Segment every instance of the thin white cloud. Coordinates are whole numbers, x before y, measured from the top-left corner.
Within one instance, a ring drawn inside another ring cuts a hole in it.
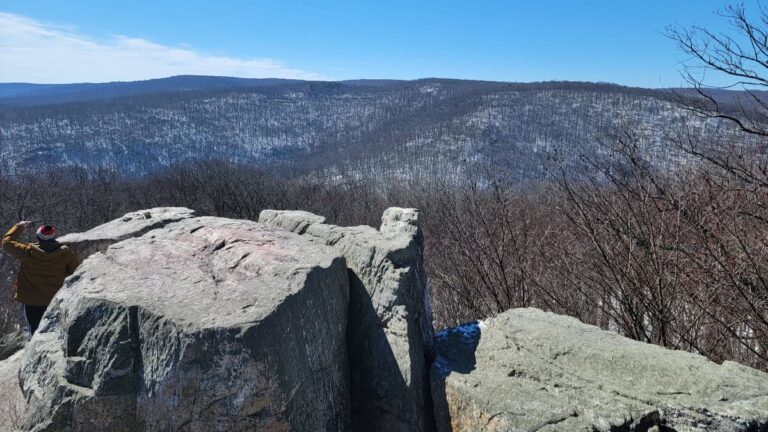
[[[170,47],[139,38],[116,35],[106,40],[96,40],[79,34],[70,28],[46,24],[18,15],[0,12],[0,82],[58,83],[128,81],[165,77],[181,74],[231,76],[251,78],[284,78],[316,80],[325,78],[318,74],[288,67],[278,60],[259,58],[240,58],[202,54],[189,47]]]

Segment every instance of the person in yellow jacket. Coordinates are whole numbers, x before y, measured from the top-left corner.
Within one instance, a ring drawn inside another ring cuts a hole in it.
[[[9,254],[20,261],[20,265],[14,291],[14,299],[24,305],[24,311],[29,327],[30,334],[34,334],[38,327],[44,313],[57,291],[61,288],[66,277],[72,274],[79,264],[77,257],[67,246],[56,241],[57,233],[56,227],[49,225],[42,226],[36,231],[37,243],[25,243],[20,241],[20,237],[27,228],[34,222],[22,221],[12,227],[4,236],[2,240],[3,249]]]

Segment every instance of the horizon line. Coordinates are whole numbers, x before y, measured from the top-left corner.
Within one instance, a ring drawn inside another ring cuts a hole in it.
[[[60,86],[81,85],[94,85],[125,84],[166,80],[176,78],[210,78],[233,79],[247,81],[284,81],[290,83],[342,83],[366,81],[405,82],[412,82],[434,80],[508,84],[530,84],[563,83],[609,85],[627,88],[653,90],[678,89],[689,89],[694,87],[646,87],[622,84],[616,82],[602,81],[590,81],[558,79],[527,81],[511,81],[468,78],[461,78],[430,76],[410,79],[394,78],[357,78],[333,80],[322,80],[270,77],[253,78],[228,75],[212,75],[180,74],[154,78],[150,78],[128,81],[80,81],[64,83],[32,82],[17,81],[11,82],[0,82],[0,85]],[[741,91],[722,88],[714,88],[727,91]]]

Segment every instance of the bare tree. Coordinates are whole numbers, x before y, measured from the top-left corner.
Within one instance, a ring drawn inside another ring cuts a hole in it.
[[[688,210],[681,214],[696,236],[699,253],[692,262],[700,275],[701,295],[693,295],[691,299],[701,305],[709,305],[704,311],[713,324],[709,350],[716,357],[737,359],[763,368],[768,367],[768,267],[766,231],[768,227],[768,95],[768,13],[760,4],[751,12],[742,4],[724,8],[719,15],[731,24],[731,33],[717,33],[698,26],[687,28],[675,27],[668,29],[668,34],[689,58],[684,65],[683,75],[695,90],[695,95],[685,95],[679,99],[683,106],[706,120],[716,121],[734,130],[722,140],[705,139],[685,134],[674,141],[691,159],[701,164],[698,177],[697,211]],[[739,92],[723,92],[722,89],[735,89]]]

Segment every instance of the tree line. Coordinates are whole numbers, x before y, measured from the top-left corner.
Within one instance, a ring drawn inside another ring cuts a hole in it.
[[[523,186],[495,177],[491,171],[477,171],[458,186],[454,180],[392,183],[384,186],[370,178],[333,183],[303,178],[286,178],[253,166],[220,161],[203,161],[177,165],[143,179],[124,179],[116,171],[55,170],[43,175],[0,178],[0,218],[6,227],[21,219],[44,220],[58,225],[64,233],[82,231],[135,210],[160,206],[183,206],[195,209],[199,214],[256,220],[261,209],[302,209],[326,216],[330,224],[378,226],[382,212],[388,206],[419,207],[425,236],[425,263],[430,282],[435,326],[440,328],[490,316],[513,307],[537,307],[569,315],[637,340],[700,353],[719,361],[728,359],[768,370],[768,250],[765,176],[759,185],[705,163],[672,172],[653,169],[653,162],[642,156],[630,132],[617,137],[600,155],[581,158],[593,174],[577,176],[553,157],[549,181]],[[10,300],[10,287],[16,264],[4,256],[0,261],[4,334],[12,334],[20,325],[18,309]]]

